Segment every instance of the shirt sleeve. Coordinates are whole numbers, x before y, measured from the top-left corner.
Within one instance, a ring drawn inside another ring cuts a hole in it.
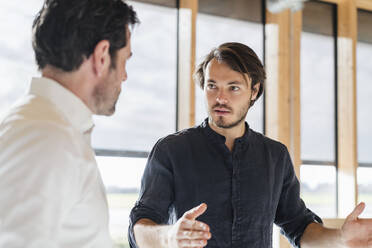
[[[158,224],[168,224],[169,216],[169,210],[174,198],[174,187],[173,172],[170,161],[166,142],[163,140],[159,140],[152,150],[149,156],[147,163],[142,179],[139,199],[136,203],[130,214],[128,237],[130,246],[133,248],[137,247],[133,231],[133,227],[137,221],[143,218],[151,219],[153,221]]]
[[[322,223],[321,217],[319,217],[305,206],[305,204],[300,197],[300,185],[294,171],[293,165],[291,161],[290,156],[286,148],[283,161],[285,169],[284,180],[280,197],[278,207],[276,213],[275,222],[281,229],[281,233],[285,235],[294,247],[300,248],[300,241],[303,234],[306,228],[309,224],[313,222]]]
[[[58,233],[63,217],[71,208],[76,192],[77,178],[78,172],[76,167],[75,152],[68,134],[59,127],[45,124],[27,124],[6,129],[2,128],[0,138],[0,247],[23,248],[58,248]]]

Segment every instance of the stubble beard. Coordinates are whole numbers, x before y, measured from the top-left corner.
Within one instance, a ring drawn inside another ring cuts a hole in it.
[[[113,114],[115,114],[114,113],[116,109],[116,104],[118,100],[121,90],[116,88],[114,90],[111,85],[112,84],[114,83],[112,77],[111,79],[110,74],[107,79],[103,79],[105,80],[105,82],[96,86],[93,92],[94,102],[95,100],[96,113],[94,114],[101,115],[109,116]]]
[[[239,112],[237,120],[233,120],[232,122],[228,122],[226,121],[224,116],[220,116],[216,119],[218,120],[213,120],[213,116],[212,118],[210,113],[210,117],[216,126],[220,128],[229,129],[238,126],[242,121],[243,123],[245,119],[249,108],[249,105],[248,107],[243,109],[240,111]]]
[[[244,122],[249,109],[251,104],[249,103],[248,105],[244,106],[245,107],[239,110],[237,119],[230,122],[229,123],[226,121],[224,116],[218,116],[216,120],[214,118],[213,120],[212,114],[213,108],[217,107],[216,106],[212,107],[212,108],[209,112],[209,118],[216,126],[220,128],[229,129],[237,126],[242,122]],[[229,107],[226,108],[230,109],[231,111],[233,110]]]

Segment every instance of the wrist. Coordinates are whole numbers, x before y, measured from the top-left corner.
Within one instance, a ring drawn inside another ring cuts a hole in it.
[[[344,237],[342,227],[341,229],[337,229],[337,240],[339,241],[338,243],[338,247],[342,248],[346,248],[347,247],[345,238]]]
[[[172,242],[170,242],[171,236],[171,230],[170,226],[163,226],[163,228],[161,228],[161,232],[159,236],[160,238],[160,242],[162,247],[168,247],[170,248],[170,245],[168,245]]]

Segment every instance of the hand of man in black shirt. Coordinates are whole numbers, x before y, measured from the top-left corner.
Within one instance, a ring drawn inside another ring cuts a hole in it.
[[[201,248],[206,246],[208,241],[211,238],[210,227],[206,224],[195,219],[203,214],[207,209],[207,205],[203,203],[198,206],[185,212],[181,218],[173,225],[160,225],[149,219],[139,219],[133,228],[136,242],[137,243],[136,247],[147,248],[157,247],[170,248]]]
[[[365,203],[360,203],[355,208],[348,216],[340,229],[334,229],[323,227],[322,225],[314,223],[309,224],[305,231],[301,240],[301,247],[304,248],[321,247],[364,248],[368,248],[372,247],[372,219],[360,219],[358,218],[363,211],[365,207]]]
[[[359,219],[358,217],[363,211],[365,207],[365,203],[360,203],[346,219],[341,229],[341,234],[343,242],[347,247],[372,247],[372,219]]]
[[[208,225],[202,222],[196,220],[196,218],[203,214],[207,210],[207,206],[204,202],[198,206],[184,213],[182,217],[169,229],[168,234],[168,247],[203,247],[207,245],[207,241],[211,238],[210,230]]]

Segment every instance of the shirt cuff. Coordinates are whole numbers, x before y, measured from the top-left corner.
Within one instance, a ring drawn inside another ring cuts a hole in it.
[[[300,242],[303,234],[309,224],[314,223],[324,224],[321,218],[317,215],[308,209],[308,212],[306,216],[299,227],[298,227],[296,231],[293,235],[293,239],[291,241],[292,245],[297,248],[301,248]]]
[[[157,211],[147,206],[140,202],[137,202],[135,206],[132,210],[130,214],[129,226],[128,231],[128,236],[129,244],[131,248],[138,248],[135,238],[133,230],[134,225],[138,222],[137,221],[144,218],[149,219],[153,221],[158,224],[163,224],[167,223],[167,218],[158,213]]]

